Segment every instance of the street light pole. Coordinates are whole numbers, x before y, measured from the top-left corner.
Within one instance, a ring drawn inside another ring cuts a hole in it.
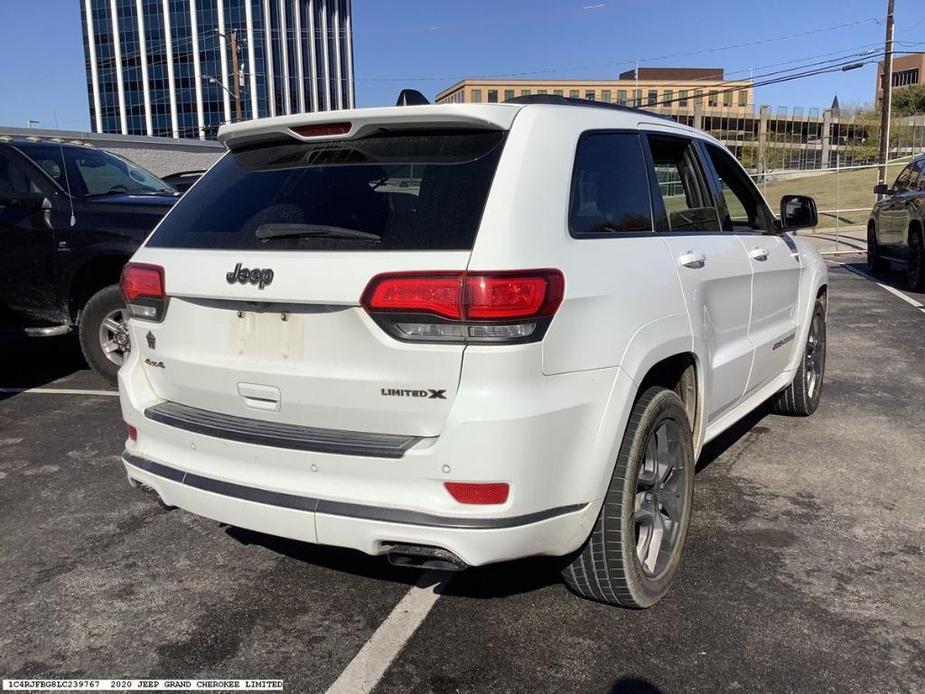
[[[242,118],[241,90],[238,48],[237,31],[232,31],[230,37],[229,41],[232,59],[232,69],[235,106],[236,121],[240,122]]]
[[[887,165],[889,154],[889,147],[891,112],[893,60],[894,12],[894,0],[888,0],[888,7],[886,19],[886,32],[884,52],[884,64],[881,106],[881,126],[879,160],[878,183],[885,183],[887,176]]]

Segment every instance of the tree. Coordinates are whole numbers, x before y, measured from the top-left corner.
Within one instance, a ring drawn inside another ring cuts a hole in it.
[[[911,85],[893,90],[892,97],[892,106],[894,115],[899,116],[911,116],[925,114],[925,85]]]

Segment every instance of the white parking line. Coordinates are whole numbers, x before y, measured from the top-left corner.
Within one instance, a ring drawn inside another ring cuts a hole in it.
[[[46,388],[42,387],[38,388],[30,388],[0,387],[0,394],[20,394],[24,393],[53,394],[64,394],[95,395],[117,397],[120,394],[116,391],[103,390],[81,389]]]
[[[373,690],[406,643],[416,631],[440,596],[440,592],[448,583],[452,575],[438,572],[428,571],[423,573],[417,582],[404,596],[327,691],[328,694],[364,694]]]
[[[925,313],[925,304],[895,288],[881,282],[872,275],[843,263],[836,261],[829,261],[851,272],[872,282],[916,308]]]

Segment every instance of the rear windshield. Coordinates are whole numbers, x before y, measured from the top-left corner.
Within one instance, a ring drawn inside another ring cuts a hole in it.
[[[354,140],[310,144],[289,142],[243,149],[225,155],[178,203],[162,222],[147,245],[155,247],[244,250],[471,250],[504,140],[503,131],[460,131],[385,133]]]

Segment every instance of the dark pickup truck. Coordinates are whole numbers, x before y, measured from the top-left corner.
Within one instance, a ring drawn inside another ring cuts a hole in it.
[[[91,367],[113,383],[119,367],[131,348],[124,322],[123,307],[118,284],[122,267],[179,196],[175,190],[149,172],[113,154],[87,145],[31,138],[0,137],[0,330],[38,336],[60,335],[77,328],[84,356]]]

